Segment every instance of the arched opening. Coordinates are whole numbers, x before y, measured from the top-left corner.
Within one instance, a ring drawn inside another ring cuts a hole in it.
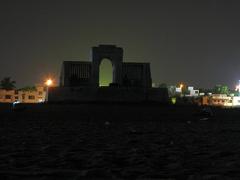
[[[113,81],[113,69],[111,61],[108,59],[103,59],[101,62],[99,69],[99,86],[109,86]]]

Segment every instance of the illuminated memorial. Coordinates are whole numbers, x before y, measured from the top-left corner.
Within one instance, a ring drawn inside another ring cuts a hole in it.
[[[167,95],[166,91],[163,92],[158,89],[151,87],[152,83],[150,67],[150,63],[127,62],[123,62],[123,49],[114,45],[100,45],[97,47],[92,47],[91,52],[91,61],[64,61],[62,65],[60,77],[60,87],[52,87],[49,91],[49,101],[55,102],[64,101],[142,101],[156,99],[161,99],[164,93],[164,98],[166,99]],[[112,83],[110,83],[108,87],[99,87],[99,67],[103,59],[109,59],[112,65]]]
[[[102,60],[106,58],[110,60],[112,64],[113,70],[113,80],[112,85],[123,87],[127,86],[134,87],[151,87],[152,81],[151,83],[150,63],[123,63],[123,49],[112,45],[101,45],[97,47],[93,47],[91,53],[92,57],[91,58],[92,62],[80,61],[64,61],[62,67],[60,81],[60,86],[65,87],[77,87],[86,86],[99,87],[99,67]]]

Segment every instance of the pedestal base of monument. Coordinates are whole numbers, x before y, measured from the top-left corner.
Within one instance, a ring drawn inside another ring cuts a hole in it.
[[[167,88],[151,88],[129,87],[100,87],[96,88],[90,87],[53,87],[49,89],[48,102],[52,103],[53,102],[75,102],[130,102],[135,102],[152,101],[166,103],[169,101],[168,92]]]

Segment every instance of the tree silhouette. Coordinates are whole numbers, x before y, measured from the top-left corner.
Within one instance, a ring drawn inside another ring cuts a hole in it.
[[[15,86],[16,82],[11,80],[11,77],[6,77],[2,79],[0,83],[0,86],[2,89],[9,90],[15,89]]]
[[[213,93],[218,94],[227,94],[228,95],[229,94],[229,90],[228,86],[224,85],[216,85],[213,89]]]

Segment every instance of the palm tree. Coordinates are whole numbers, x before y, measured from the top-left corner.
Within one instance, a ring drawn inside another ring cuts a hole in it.
[[[15,89],[15,86],[16,82],[11,80],[11,77],[6,77],[2,79],[0,83],[0,87],[3,89],[10,90]]]

